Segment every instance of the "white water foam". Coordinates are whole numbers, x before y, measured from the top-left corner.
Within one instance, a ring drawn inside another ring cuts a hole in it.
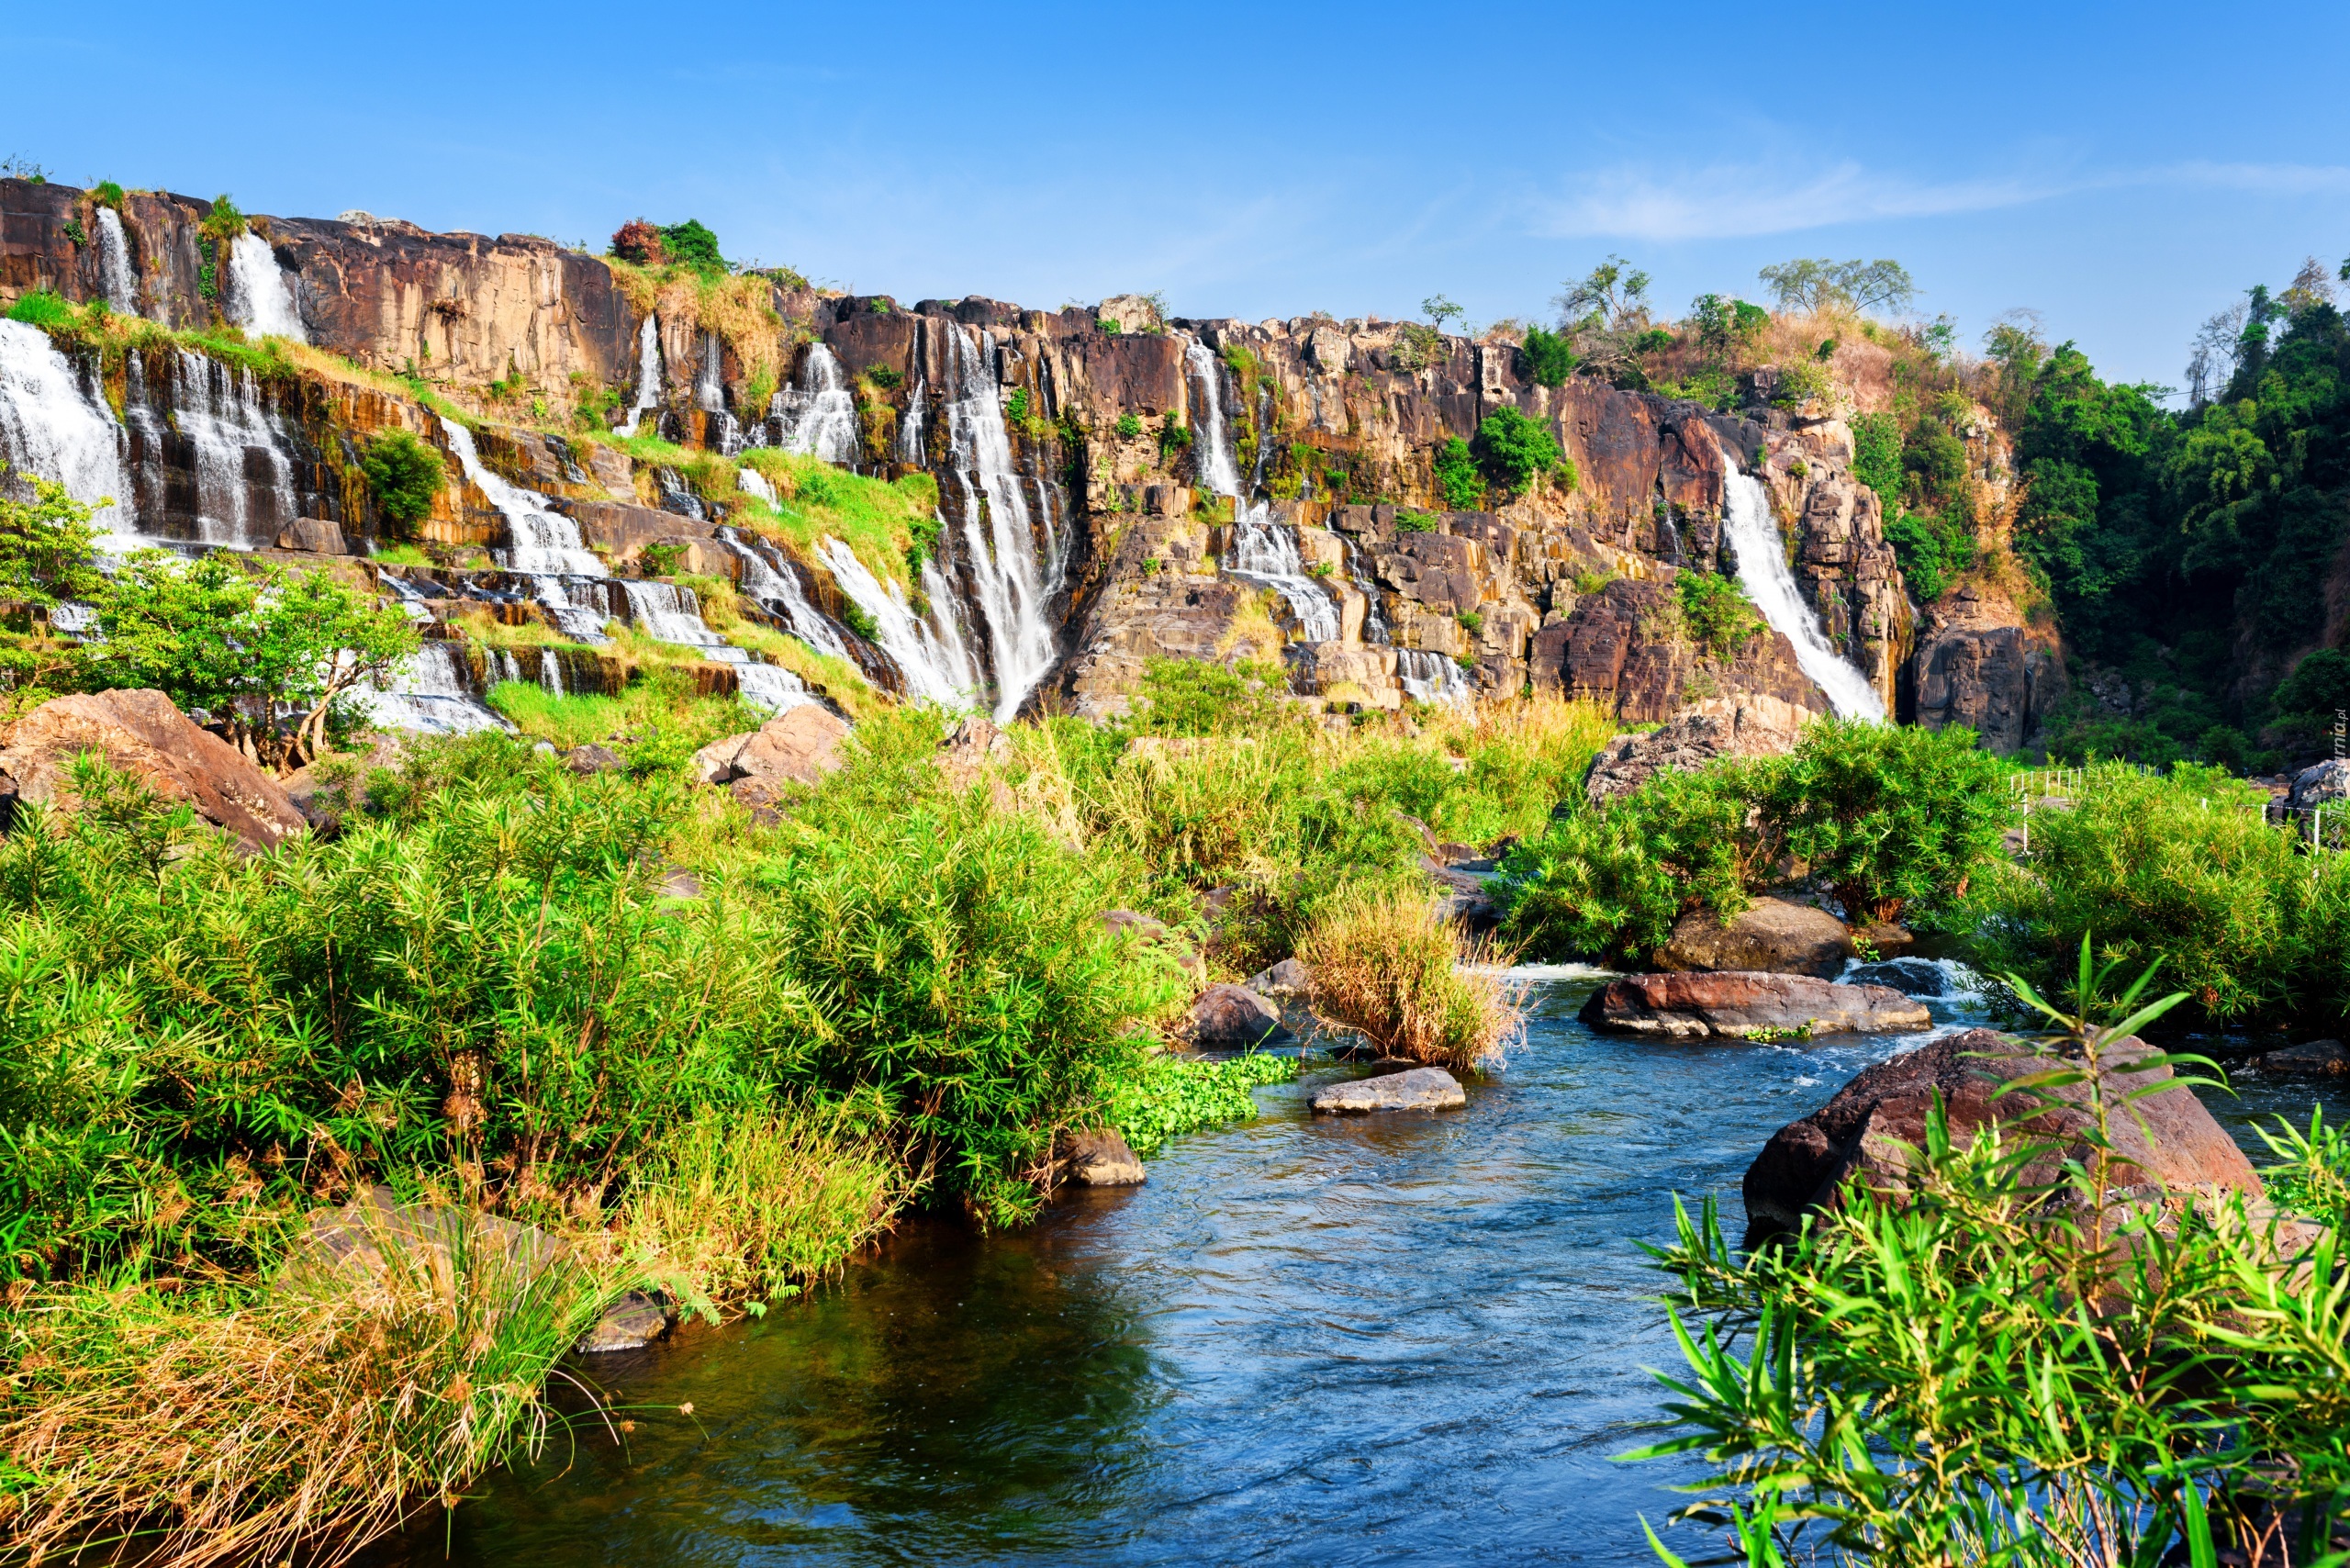
[[[1236,519],[1232,550],[1225,567],[1231,574],[1273,587],[1297,617],[1305,640],[1316,644],[1339,640],[1341,630],[1340,613],[1330,593],[1305,571],[1292,527],[1272,521],[1270,505],[1260,502],[1242,510]]]
[[[514,727],[479,700],[459,647],[448,643],[430,642],[401,665],[386,686],[364,689],[358,693],[360,705],[376,727],[436,734],[462,734],[490,730],[510,731]]]
[[[1464,674],[1453,658],[1431,650],[1398,649],[1396,677],[1399,684],[1414,700],[1434,705],[1460,705],[1471,701],[1472,692]]]
[[[1783,541],[1771,512],[1764,486],[1751,476],[1734,471],[1727,476],[1724,530],[1736,555],[1739,580],[1770,625],[1789,639],[1803,672],[1823,690],[1838,716],[1883,722],[1886,717],[1886,702],[1866,677],[1829,644],[1816,612],[1805,602],[1785,557]]]
[[[279,336],[299,343],[308,342],[297,305],[291,276],[279,265],[269,243],[249,230],[229,243],[227,269],[227,315],[251,335]]]

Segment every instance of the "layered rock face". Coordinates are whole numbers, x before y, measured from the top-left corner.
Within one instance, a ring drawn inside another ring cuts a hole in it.
[[[1751,694],[1817,712],[1827,703],[1775,630],[1721,657],[1700,652],[1680,623],[1673,581],[1680,571],[1786,569],[1831,644],[1890,702],[1911,643],[1909,614],[1873,496],[1850,478],[1850,433],[1762,409],[1742,419],[1584,380],[1537,385],[1516,347],[1376,320],[1162,320],[1139,299],[1046,313],[996,301],[821,297],[789,280],[734,280],[748,316],[726,317],[540,237],[436,234],[359,213],[336,221],[259,218],[234,241],[204,234],[205,202],[138,193],[109,207],[72,188],[0,180],[0,294],[45,287],[181,328],[224,321],[303,340],[366,368],[419,375],[476,415],[480,463],[632,549],[713,537],[729,503],[691,495],[674,473],[634,472],[612,449],[500,421],[564,426],[586,417],[732,454],[775,444],[884,477],[920,468],[938,480],[942,536],[919,577],[900,589],[828,552],[767,562],[831,627],[820,635],[891,688],[943,700],[1112,712],[1152,657],[1280,659],[1295,691],[1377,707],[1549,689],[1597,699],[1633,722],[1670,718],[1691,702]],[[397,395],[238,385],[218,362],[133,354],[141,385],[106,388],[121,409],[142,526],[173,538],[253,545],[315,517],[362,549],[382,531],[353,470],[354,435],[397,423],[449,450],[440,420]],[[1445,507],[1433,455],[1505,409],[1549,430],[1579,478],[1489,496],[1490,510]],[[512,518],[468,476],[454,481],[421,532],[447,546],[507,544]],[[1723,542],[1728,487],[1740,472],[1762,480],[1786,560],[1733,564]],[[748,581],[757,566],[714,540],[694,565]],[[241,511],[197,497],[233,474],[247,492]],[[597,511],[643,505],[670,512],[678,527]]]
[[[1926,610],[1919,629],[1917,651],[1905,675],[1899,714],[1904,720],[1936,729],[1957,723],[1976,731],[1990,749],[2009,754],[2020,748],[2055,705],[2064,689],[2064,672],[2053,639],[2031,627],[2010,603],[1964,584]]]

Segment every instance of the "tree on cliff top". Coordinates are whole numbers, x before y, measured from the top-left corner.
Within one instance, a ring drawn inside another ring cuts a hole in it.
[[[1904,310],[1919,292],[1903,265],[1890,258],[1866,262],[1857,259],[1840,263],[1824,257],[1794,260],[1762,268],[1758,275],[1783,310],[1816,313],[1826,310]]]
[[[724,269],[725,265],[715,233],[697,220],[689,219],[662,228],[659,234],[662,249],[671,261],[700,270]]]
[[[658,265],[664,259],[661,230],[639,217],[625,223],[611,236],[610,246],[611,253],[620,259],[639,265]]]

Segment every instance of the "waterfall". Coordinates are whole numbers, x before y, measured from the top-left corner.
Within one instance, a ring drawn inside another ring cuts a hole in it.
[[[819,341],[810,345],[802,366],[800,386],[778,390],[771,399],[769,412],[777,426],[776,444],[782,450],[843,466],[853,466],[857,451],[857,422],[853,397],[845,382],[840,362],[827,345]]]
[[[696,407],[710,416],[715,440],[706,442],[725,457],[739,454],[744,445],[740,424],[725,405],[722,376],[722,346],[717,333],[704,332],[700,362],[693,386]]]
[[[711,650],[711,656],[723,660],[726,655],[747,656],[706,625],[699,613],[698,599],[692,589],[660,581],[621,579],[617,583],[627,599],[631,622],[659,641]]]
[[[39,328],[0,319],[0,462],[64,486],[73,498],[89,505],[112,497],[114,503],[93,513],[95,525],[108,534],[126,535],[136,521],[123,462],[124,433],[106,403]]]
[[[765,543],[729,526],[717,529],[716,540],[735,555],[742,567],[738,591],[785,620],[793,634],[820,653],[854,662],[847,647],[830,621],[811,605],[795,570],[788,564],[769,560]]]
[[[745,466],[737,470],[737,481],[738,488],[772,507],[779,506],[780,497],[772,485],[757,469]]]
[[[293,465],[286,454],[292,437],[265,402],[252,372],[188,350],[170,350],[171,387],[168,423],[146,394],[144,356],[133,355],[127,409],[143,461],[153,462],[180,443],[194,472],[195,538],[206,545],[248,550],[273,545],[280,530],[300,514]]]
[[[1046,513],[1046,560],[1038,560],[1034,522],[1011,453],[990,337],[970,329],[949,327],[951,384],[945,411],[953,457],[967,499],[964,519],[966,563],[992,654],[997,722],[1008,722],[1053,664],[1057,649],[1046,612],[1050,593],[1058,588],[1064,564]]]
[[[1772,516],[1764,486],[1753,476],[1734,470],[1727,477],[1724,530],[1735,554],[1739,580],[1771,626],[1789,639],[1803,672],[1823,690],[1838,716],[1882,722],[1887,717],[1885,701],[1865,676],[1830,646],[1812,609],[1804,600],[1786,560],[1782,537]]]
[[[554,510],[552,503],[543,495],[511,484],[489,471],[479,460],[471,430],[458,421],[444,419],[440,422],[449,448],[458,458],[464,476],[480,490],[505,519],[509,541],[505,548],[492,551],[493,559],[510,571],[530,575],[571,575],[600,577],[610,575],[601,560],[585,547],[575,521]]]
[[[510,730],[512,726],[479,700],[470,670],[457,644],[428,641],[400,666],[386,688],[364,688],[357,693],[361,706],[376,727],[438,734],[460,734],[487,730]]]
[[[1220,386],[1222,367],[1215,355],[1196,339],[1187,338],[1185,351],[1187,364],[1203,388],[1204,417],[1195,436],[1196,469],[1202,485],[1213,493],[1237,498],[1241,485],[1223,410]]]
[[[927,409],[926,376],[919,371],[909,395],[906,412],[900,427],[897,454],[900,461],[910,465],[921,466],[924,461],[924,420]]]
[[[119,214],[113,207],[101,206],[96,212],[101,282],[108,308],[117,314],[140,316],[137,274]]]
[[[1331,596],[1305,570],[1291,527],[1272,521],[1269,504],[1259,502],[1241,510],[1236,520],[1232,552],[1225,567],[1232,575],[1263,582],[1280,593],[1297,618],[1309,643],[1337,641],[1342,632],[1339,612]]]
[[[815,703],[817,700],[796,674],[780,666],[765,663],[746,662],[736,666],[739,696],[747,703],[775,712]]]
[[[639,334],[638,374],[630,422],[624,433],[631,438],[639,435],[644,415],[659,407],[661,386],[661,353],[657,318],[649,314],[642,324]]]
[[[532,680],[550,696],[560,698],[565,695],[560,662],[552,649],[541,648],[535,662],[535,676],[525,675],[521,654],[510,649],[492,649],[487,654],[491,685],[506,682],[528,682]]]
[[[899,586],[878,581],[845,543],[828,536],[822,546],[825,561],[845,594],[874,621],[877,642],[899,666],[908,695],[950,708],[970,708],[979,701],[980,683],[952,611],[952,590],[933,566],[925,565],[923,588],[932,610],[927,622],[916,616]]]
[[[1403,649],[1397,651],[1396,678],[1399,685],[1415,700],[1435,705],[1456,705],[1467,702],[1472,695],[1466,678],[1454,660],[1441,654],[1427,650]]]
[[[296,302],[290,277],[278,264],[269,243],[249,230],[229,243],[227,268],[227,312],[231,319],[253,336],[279,336],[299,343],[308,342]]]

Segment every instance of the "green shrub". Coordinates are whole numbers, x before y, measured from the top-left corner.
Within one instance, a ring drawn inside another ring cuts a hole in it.
[[[2001,762],[1977,746],[1975,733],[1957,726],[1938,730],[1822,718],[1807,727],[1801,742],[1776,770],[1761,809],[1788,852],[1807,865],[1810,874],[1832,891],[1853,922],[1900,920],[1911,904],[1946,899],[1964,887],[1975,870],[1994,861],[2016,811]]]
[[[669,261],[702,271],[724,271],[726,266],[714,232],[697,220],[689,218],[679,223],[663,226],[658,231],[661,253]]]
[[[1143,425],[1138,416],[1129,412],[1120,416],[1115,424],[1116,434],[1123,440],[1131,440],[1140,436]]]
[[[370,437],[362,451],[361,466],[371,493],[386,518],[398,524],[411,524],[428,516],[446,480],[442,456],[435,449],[405,430],[386,429]]]
[[[1281,700],[1287,689],[1285,678],[1277,665],[1248,661],[1230,666],[1189,659],[1150,658],[1129,700],[1129,714],[1116,727],[1130,734],[1176,737],[1253,734],[1294,723],[1293,711]]]
[[[1476,444],[1478,456],[1486,474],[1500,487],[1522,492],[1539,476],[1561,462],[1561,450],[1547,426],[1514,409],[1504,408],[1486,417],[1480,424]]]
[[[1854,442],[1853,476],[1875,491],[1890,511],[1900,492],[1902,439],[1897,417],[1890,411],[1855,414],[1850,422]]]
[[[109,180],[100,182],[91,190],[92,198],[97,206],[112,207],[120,212],[126,199],[126,194],[123,187],[117,182]]]
[[[6,314],[8,319],[47,330],[72,325],[77,314],[73,306],[54,292],[43,289],[33,289],[21,296],[9,308]]]
[[[1449,510],[1474,510],[1483,499],[1485,484],[1469,443],[1458,437],[1450,437],[1441,443],[1431,459],[1435,483]]]
[[[855,634],[869,644],[877,643],[879,633],[878,625],[870,613],[853,600],[844,599],[841,607],[840,619]]]
[[[222,245],[242,236],[249,228],[248,220],[225,193],[217,196],[199,226],[201,234]]]
[[[1193,436],[1191,429],[1181,420],[1170,415],[1161,428],[1159,434],[1159,444],[1162,463],[1169,460],[1192,445]]]
[[[1726,662],[1735,658],[1749,640],[1767,624],[1736,581],[1722,576],[1693,570],[1680,572],[1674,583],[1683,625],[1692,644],[1714,657]]]
[[[1108,335],[1118,335],[1122,330],[1119,322],[1113,319],[1104,318],[1097,319],[1096,325],[1101,331]]]
[[[1465,610],[1459,613],[1457,620],[1461,628],[1473,637],[1481,633],[1483,626],[1483,617],[1474,610]]]
[[[1804,361],[1784,367],[1780,373],[1772,398],[1774,405],[1794,409],[1801,409],[1830,394],[1832,384],[1826,371],[1815,362]]]
[[[1776,862],[1776,837],[1756,815],[1774,772],[1771,763],[1734,758],[1702,770],[1662,772],[1640,789],[1596,808],[1579,801],[1568,804],[1541,837],[1520,844],[1504,859],[1496,890],[1507,911],[1503,934],[1537,959],[1641,960],[1665,942],[1680,915],[1702,907],[1726,919],[1746,908],[1750,890]]]
[[[2063,981],[2084,935],[2094,931],[2099,955],[2135,967],[2163,959],[2165,980],[2188,991],[2195,1013],[2208,1023],[2281,1026],[2301,1022],[2335,1028],[2350,1006],[2350,856],[2305,854],[2295,833],[2265,822],[2265,794],[2215,769],[2181,763],[2165,778],[2111,763],[2088,770],[2070,810],[2036,810],[2029,819],[2031,856],[2021,867],[1998,866],[1970,901],[1983,963],[2019,973],[2044,990]]]
[[[1429,514],[1407,509],[1398,510],[1395,519],[1395,527],[1400,533],[1424,533],[1436,532],[1439,521]]]
[[[1521,349],[1531,379],[1539,385],[1554,387],[1564,386],[1578,361],[1570,341],[1564,336],[1536,327],[1528,331]]]

